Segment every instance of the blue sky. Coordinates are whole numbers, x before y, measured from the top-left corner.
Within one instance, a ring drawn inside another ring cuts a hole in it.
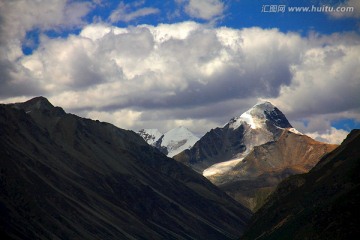
[[[185,21],[194,21],[206,24],[211,24],[216,27],[223,26],[238,29],[251,27],[272,28],[276,28],[283,32],[296,32],[306,37],[310,32],[315,32],[323,34],[330,34],[336,32],[341,32],[352,31],[359,32],[360,28],[358,19],[349,17],[338,18],[334,17],[330,14],[316,12],[321,10],[321,7],[328,6],[334,6],[345,1],[323,0],[296,1],[294,0],[249,0],[223,1],[223,5],[221,13],[210,20],[200,16],[189,15],[181,4],[174,1],[121,1],[109,0],[93,6],[83,18],[88,23],[101,21],[110,23],[115,26],[124,27],[142,24],[157,25],[160,23],[173,23]],[[132,19],[125,20],[111,21],[110,16],[122,3],[126,14],[133,13],[142,9],[149,9],[150,11]],[[71,34],[79,33],[82,28],[76,28],[72,29],[64,29],[55,31],[49,30],[44,33],[51,37],[65,37]],[[38,44],[39,30],[35,28],[27,33],[26,39]],[[312,7],[316,7],[315,12],[290,12],[289,8],[294,7]],[[23,45],[24,51],[27,55],[33,51],[34,46],[29,46]],[[282,11],[278,10],[270,11],[270,6],[284,6],[286,10]]]
[[[222,1],[223,7],[220,15],[215,15],[215,26],[225,26],[238,29],[249,27],[277,28],[284,32],[291,31],[299,32],[305,36],[310,31],[316,31],[320,33],[328,33],[348,31],[359,31],[358,19],[349,17],[336,18],[330,14],[317,12],[321,7],[328,6],[335,6],[345,1],[323,0],[310,0],[306,1],[286,0],[256,0],[237,0],[233,1]],[[157,9],[157,12],[134,19],[126,22],[122,21],[116,22],[115,25],[124,27],[130,25],[145,24],[156,25],[160,23],[171,23],[192,20],[203,23],[209,23],[208,19],[203,16],[197,16],[193,14],[187,14],[184,4],[178,3],[176,1],[122,1],[126,6],[127,12],[134,12],[140,9],[148,8]],[[103,21],[107,21],[114,9],[118,7],[119,1],[108,1],[108,3],[91,11],[87,17],[87,21],[91,21],[95,18],[100,16]],[[289,7],[312,7],[316,7],[316,12],[289,12]],[[280,11],[270,12],[269,6],[285,6],[285,12]],[[181,3],[187,1],[177,1]],[[348,5],[355,8],[356,6]],[[138,4],[133,3],[138,2]]]
[[[90,0],[79,1],[53,0],[44,1],[19,0],[2,2],[0,6],[0,71],[0,102],[22,101],[38,95],[46,96],[56,105],[62,106],[65,110],[82,116],[110,122],[120,127],[135,130],[143,128],[157,128],[164,132],[181,124],[199,135],[217,126],[221,126],[231,118],[240,114],[259,101],[268,100],[280,108],[296,128],[322,141],[340,142],[351,129],[360,127],[360,58],[360,0],[235,0],[231,1],[211,0],[134,1]]]

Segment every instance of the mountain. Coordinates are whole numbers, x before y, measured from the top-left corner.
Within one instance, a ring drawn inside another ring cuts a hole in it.
[[[338,148],[333,151],[322,158],[319,162],[309,173],[292,176],[281,182],[274,193],[270,196],[266,204],[255,214],[249,227],[242,239],[260,239],[273,240],[289,239],[289,235],[293,240],[302,239],[356,239],[360,234],[360,220],[357,210],[360,200],[360,130],[353,130]]]
[[[183,151],[192,147],[192,146],[200,139],[187,129],[187,128],[181,126],[176,128],[175,128],[165,133],[161,139],[161,146],[165,147],[168,153],[167,156],[172,157],[177,154]]]
[[[321,158],[323,156],[335,149],[338,145],[326,144],[316,141],[305,135],[296,134],[290,131],[284,131],[280,137],[275,141],[268,142],[259,146],[255,146],[251,152],[241,161],[235,164],[230,170],[220,173],[209,175],[203,174],[211,181],[225,191],[231,196],[246,206],[255,211],[265,202],[266,198],[275,188],[280,181],[291,175],[307,172],[314,167]],[[213,166],[205,171],[216,171]]]
[[[214,129],[207,133],[190,149],[178,154],[173,158],[200,172],[211,181],[247,207],[254,211],[261,206],[266,198],[275,188],[280,181],[289,175],[307,172],[319,161],[322,156],[331,151],[338,146],[318,142],[294,129],[281,111],[269,102],[264,102],[255,105],[240,116],[232,119],[221,128]]]
[[[162,152],[168,156],[171,157],[187,149],[189,149],[200,139],[196,136],[186,128],[182,126],[180,126],[169,131],[162,135],[157,129],[141,129],[138,133],[147,143],[157,148]]]
[[[232,119],[221,128],[213,129],[207,133],[190,149],[188,149],[173,157],[177,160],[191,167],[200,172],[214,164],[231,160],[244,158],[254,147],[271,141],[275,141],[282,133],[286,129],[293,131],[295,131],[282,112],[269,102],[265,102],[257,104],[240,116]]]
[[[157,142],[163,135],[158,129],[143,129],[138,132],[138,133],[147,143],[153,146],[155,146]]]
[[[134,132],[120,129],[110,124],[83,118],[67,113],[61,108],[53,106],[46,98],[38,97],[23,103],[0,105],[0,233],[14,239],[233,239],[241,236],[251,214],[247,209],[224,193],[202,176],[185,166],[166,156],[148,144]]]

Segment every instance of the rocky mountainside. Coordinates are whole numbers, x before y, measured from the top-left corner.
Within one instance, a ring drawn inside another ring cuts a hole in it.
[[[263,102],[256,105],[238,117],[232,119],[226,124],[220,128],[213,129],[207,133],[190,149],[188,149],[173,157],[177,160],[201,172],[212,165],[230,160],[241,159],[245,157],[254,147],[271,141],[275,141],[282,133],[286,129],[295,131],[282,112],[269,102]]]
[[[196,136],[186,128],[182,126],[172,129],[164,134],[162,134],[156,129],[141,129],[138,133],[147,143],[157,148],[169,157],[172,157],[183,151],[192,147],[192,146],[200,139]]]
[[[318,142],[294,129],[281,111],[269,102],[265,102],[256,105],[238,117],[231,120],[224,127],[211,130],[194,145],[191,149],[174,156],[175,159],[191,167],[200,172],[218,186],[250,209],[255,210],[263,204],[264,200],[274,189],[281,180],[290,175],[307,172],[318,162],[323,155],[333,150],[338,146]]]
[[[276,190],[269,198],[266,204],[255,214],[249,227],[242,239],[260,239],[273,240],[290,239],[310,239],[356,239],[360,234],[360,219],[356,210],[360,201],[360,130],[353,130],[339,147],[332,152],[323,157],[319,162],[309,173],[291,176],[279,184]]]
[[[82,118],[66,113],[59,107],[54,107],[42,96],[24,103],[0,105],[0,233],[15,239],[232,239],[241,236],[251,213],[212,184],[205,178],[183,165],[164,155],[149,145],[134,132],[120,129],[110,124]]]
[[[290,131],[284,131],[277,141],[272,141],[259,146],[254,147],[252,151],[241,161],[228,171],[223,173],[208,176],[209,179],[230,195],[253,210],[257,210],[264,202],[266,198],[275,188],[280,181],[291,175],[307,172],[314,167],[321,158],[323,156],[335,149],[338,145],[326,144],[314,140],[307,136],[294,133]]]

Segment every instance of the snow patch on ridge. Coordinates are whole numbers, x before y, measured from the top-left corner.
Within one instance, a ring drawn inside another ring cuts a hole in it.
[[[254,119],[250,113],[251,112],[246,111],[248,112],[244,112],[240,117],[240,120],[242,120],[249,124],[250,125],[252,129],[254,129],[258,128],[257,124],[255,123]]]
[[[293,128],[289,128],[288,130],[296,134],[301,135],[305,135],[297,130],[298,129]]]
[[[223,174],[231,170],[240,162],[245,158],[237,158],[239,159],[235,159],[223,162],[217,163],[211,166],[203,171],[203,176],[206,177],[207,177],[218,174]]]

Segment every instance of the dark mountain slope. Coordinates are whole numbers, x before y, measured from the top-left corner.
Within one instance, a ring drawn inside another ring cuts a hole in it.
[[[270,197],[267,203],[255,214],[247,231],[242,239],[274,239],[278,240],[285,239],[356,239],[360,236],[360,218],[357,210],[360,200],[360,130],[353,130],[339,147],[320,160],[320,161],[308,174],[296,175],[291,177],[281,182],[277,189]]]
[[[110,124],[84,119],[71,114],[67,114],[60,108],[52,106],[45,98],[39,97],[24,103],[0,106],[0,232],[6,234],[15,239],[193,239],[223,239],[240,237],[250,215],[246,209],[230,198],[200,175],[162,154],[157,150],[146,144],[144,140],[134,132],[119,129]]]
[[[279,182],[287,177],[295,174],[306,173],[317,164],[321,157],[335,149],[338,145],[327,144],[316,141],[305,135],[296,134],[290,131],[284,131],[277,141],[272,141],[256,147],[239,163],[231,170],[222,175],[220,174],[208,177],[211,181],[240,202],[251,209],[256,211],[264,202],[266,197],[274,190]]]

